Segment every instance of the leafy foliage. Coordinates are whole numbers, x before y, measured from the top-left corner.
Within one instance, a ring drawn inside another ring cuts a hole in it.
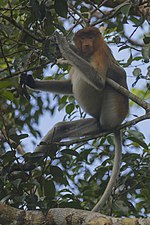
[[[131,82],[133,86],[132,90],[137,96],[148,100],[150,96],[150,86],[149,82],[150,76],[150,67],[147,66],[149,61],[150,53],[150,39],[145,27],[147,27],[147,16],[139,13],[139,9],[137,5],[130,3],[116,4],[112,1],[103,1],[104,8],[101,1],[69,1],[63,0],[47,1],[39,0],[7,1],[1,0],[0,13],[0,142],[1,146],[0,151],[0,200],[17,208],[35,209],[40,208],[45,214],[50,208],[57,207],[70,207],[86,209],[91,209],[100,197],[105,189],[110,176],[113,163],[113,140],[111,136],[105,137],[82,144],[76,144],[67,148],[54,145],[48,145],[46,154],[33,152],[25,146],[21,149],[20,144],[24,143],[24,139],[31,140],[30,136],[34,137],[33,146],[37,145],[36,138],[43,136],[42,132],[39,128],[39,119],[45,112],[49,112],[52,117],[55,113],[57,104],[59,110],[65,109],[66,114],[64,119],[72,120],[79,116],[83,118],[87,115],[82,111],[73,97],[55,95],[54,99],[47,94],[33,93],[25,88],[21,90],[18,80],[20,74],[24,72],[32,74],[35,78],[42,79],[65,79],[69,70],[69,66],[53,67],[60,53],[55,42],[54,33],[57,29],[67,35],[68,39],[72,34],[72,30],[80,25],[90,24],[98,26],[102,30],[107,41],[117,45],[121,53],[129,55],[125,59],[120,61],[120,64],[126,68],[133,66]],[[147,216],[150,210],[149,178],[150,168],[150,144],[146,141],[144,136],[136,126],[131,126],[133,127],[124,131],[124,149],[120,176],[107,205],[103,209],[103,213],[111,215],[122,216]],[[142,27],[143,29],[143,44],[137,39],[135,40],[131,37]],[[139,116],[135,109],[135,104],[131,101],[131,108],[133,108],[133,116]],[[132,25],[133,32],[127,36],[126,27]],[[45,77],[44,71],[48,68],[49,63],[51,68],[50,75]],[[24,149],[26,153],[20,156]],[[143,83],[139,88],[139,83]]]

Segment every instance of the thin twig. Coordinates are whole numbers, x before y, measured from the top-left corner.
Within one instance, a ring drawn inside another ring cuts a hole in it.
[[[94,26],[100,23],[105,21],[106,20],[110,19],[115,16],[115,15],[119,10],[119,9],[128,4],[130,3],[127,1],[124,2],[119,5],[118,5],[107,13],[107,16],[102,18],[103,19],[98,20],[90,25]]]
[[[13,72],[11,76],[7,76],[0,79],[0,81],[3,81],[13,77],[19,76],[20,74],[25,73],[27,72],[36,70],[40,68],[49,64],[50,63],[52,62],[50,61],[48,61],[38,66],[33,67],[26,69],[22,71],[18,71],[14,73]]]
[[[128,36],[124,35],[124,38],[126,38],[126,40],[127,41],[123,42],[123,45],[128,42],[133,45],[141,47],[145,46],[143,45],[145,44],[141,44],[134,40],[130,39],[132,37],[126,37]],[[138,50],[136,49],[135,49],[136,51]],[[133,47],[132,46],[132,48],[133,48]]]
[[[9,63],[6,57],[3,49],[3,45],[1,39],[0,42],[0,47],[2,55],[7,66],[8,72],[9,70],[10,77],[12,77],[11,69],[10,68]]]
[[[84,23],[85,21],[86,25],[88,21],[89,22],[87,18],[86,20],[86,18],[82,16],[82,14],[77,11],[79,10],[76,10],[74,6],[71,4],[69,4],[69,8],[74,12],[81,18],[79,19],[82,19]]]
[[[92,0],[88,0],[93,7],[94,8],[96,8],[91,12],[91,16],[94,12],[95,14],[95,11],[99,11],[104,17],[105,15],[105,14],[102,10],[101,11],[99,7],[101,6],[97,7],[96,5]]]

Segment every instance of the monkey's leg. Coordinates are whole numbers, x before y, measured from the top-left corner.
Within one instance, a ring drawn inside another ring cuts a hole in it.
[[[124,97],[115,91],[114,91],[108,87],[106,91],[105,92],[102,109],[101,111],[100,122],[103,129],[105,128],[106,130],[114,128],[121,124],[122,120],[124,119],[127,112],[128,106],[127,109],[125,108],[127,105],[126,100],[125,102]],[[108,199],[111,195],[112,191],[116,184],[117,179],[120,172],[121,161],[122,155],[122,146],[121,133],[119,130],[114,132],[114,136],[115,152],[113,166],[112,173],[109,181],[105,190],[100,199],[92,210],[94,212],[98,212],[106,203]],[[122,113],[121,109],[122,110],[124,111]]]
[[[74,121],[64,122],[60,122],[55,125],[44,137],[41,142],[43,142],[49,144],[60,141],[63,139],[68,138],[73,138],[78,137],[87,136],[100,133],[100,130],[99,123],[96,119],[92,118],[87,118],[89,119],[82,119]],[[35,151],[46,151],[44,150],[48,148],[48,145],[44,144],[43,145],[41,144],[36,147]]]

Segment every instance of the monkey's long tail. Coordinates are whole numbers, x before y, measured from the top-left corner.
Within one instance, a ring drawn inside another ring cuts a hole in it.
[[[92,210],[94,212],[98,212],[103,206],[104,205],[111,194],[112,190],[116,183],[117,179],[118,176],[120,172],[120,168],[122,155],[122,144],[121,135],[121,131],[117,131],[114,133],[115,143],[115,153],[113,167],[111,176],[106,188],[101,198],[98,202],[94,207]]]

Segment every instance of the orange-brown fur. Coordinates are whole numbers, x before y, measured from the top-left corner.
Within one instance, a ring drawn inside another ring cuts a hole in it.
[[[115,59],[112,54],[110,49],[107,45],[102,36],[98,28],[92,27],[87,27],[83,29],[78,31],[75,35],[74,40],[75,45],[80,52],[81,52],[82,56],[89,59],[91,64],[97,71],[101,71],[102,74],[105,75],[107,71],[108,68],[111,67],[112,64],[114,64],[118,65],[117,61]],[[87,53],[82,51],[82,47],[85,43],[86,41],[87,49]],[[92,50],[90,54],[88,54],[88,47],[91,48],[92,48]]]

